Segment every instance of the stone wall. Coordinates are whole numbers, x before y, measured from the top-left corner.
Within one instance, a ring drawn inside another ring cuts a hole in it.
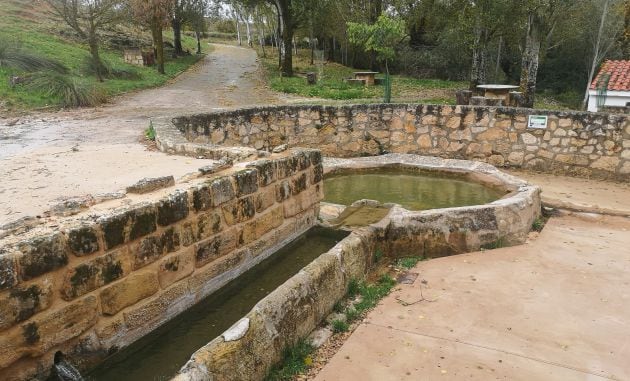
[[[351,279],[363,279],[372,266],[377,250],[391,258],[410,256],[437,257],[474,251],[485,246],[511,245],[525,242],[533,222],[541,215],[540,188],[508,175],[485,163],[457,160],[447,160],[412,155],[392,154],[376,158],[325,159],[326,172],[333,172],[341,170],[389,167],[396,165],[446,173],[468,174],[476,180],[511,192],[505,197],[487,205],[419,211],[408,211],[395,205],[383,220],[369,226],[356,229],[328,252],[322,255],[262,300],[242,319],[220,336],[195,352],[173,381],[207,381],[218,380],[251,381],[264,379],[270,368],[282,358],[283,350],[305,337],[331,312],[336,302],[343,298]]]
[[[282,145],[318,148],[327,156],[344,157],[375,155],[389,152],[407,153],[483,161],[498,166],[521,167],[539,171],[626,181],[630,179],[630,117],[626,115],[600,114],[580,112],[565,112],[477,106],[388,105],[357,105],[353,106],[287,106],[249,109],[181,117],[157,122],[158,144],[163,151],[193,154],[225,155],[225,146],[245,146],[260,150],[269,150]],[[549,119],[548,128],[544,130],[526,128],[529,114],[546,115]]]
[[[281,359],[284,349],[296,343],[299,339],[307,336],[332,310],[335,304],[344,297],[350,280],[364,278],[372,263],[373,255],[379,244],[379,237],[383,237],[383,229],[378,227],[370,227],[356,230],[328,252],[321,255],[314,261],[262,300],[244,317],[231,328],[193,354],[191,358],[174,379],[178,381],[205,381],[218,380],[251,381],[264,379],[271,367]]]
[[[282,156],[259,160],[224,175],[203,179],[184,189],[143,196],[145,202],[100,214],[94,212],[56,220],[21,234],[10,235],[0,240],[0,380],[43,379],[49,372],[55,352],[61,351],[82,368],[89,367],[107,355],[143,336],[262,260],[283,244],[301,234],[316,223],[319,203],[322,196],[322,166],[320,152],[312,150],[296,150]]]

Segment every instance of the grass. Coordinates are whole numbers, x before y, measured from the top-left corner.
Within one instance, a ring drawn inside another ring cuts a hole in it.
[[[270,48],[266,48],[267,57],[261,59],[272,88],[277,91],[307,97],[312,97],[333,100],[351,100],[363,103],[381,102],[383,98],[384,87],[380,85],[368,87],[354,84],[348,84],[344,79],[353,77],[353,72],[361,70],[357,68],[346,67],[337,63],[329,62],[322,65],[310,65],[309,50],[300,50],[297,56],[294,56],[294,77],[282,77],[277,67],[277,53],[272,53]],[[462,82],[433,79],[419,79],[398,75],[392,75],[392,90],[393,102],[398,102],[455,103],[455,90],[466,87],[466,83]],[[314,85],[308,85],[303,75],[307,72],[315,72],[318,76],[318,82]],[[262,58],[262,51],[258,48],[258,53]],[[376,76],[383,78],[384,74]]]
[[[267,381],[272,381],[291,380],[296,375],[305,372],[312,364],[312,360],[311,355],[314,350],[313,346],[304,339],[299,341],[293,346],[285,349],[281,363],[278,365],[273,367],[265,379]]]
[[[162,85],[198,61],[202,57],[193,55],[176,58],[166,57],[165,75],[161,75],[152,67],[139,67],[127,64],[123,61],[122,52],[103,48],[100,53],[111,73],[118,74],[102,83],[98,82],[94,76],[85,73],[85,63],[90,57],[88,48],[80,42],[60,35],[60,30],[67,30],[61,24],[53,20],[41,6],[36,6],[31,2],[23,0],[7,0],[0,3],[0,14],[3,14],[3,21],[0,25],[0,40],[8,42],[24,50],[45,58],[56,60],[68,69],[71,80],[83,87],[90,88],[92,92],[108,97],[135,90],[150,88]],[[10,87],[8,80],[9,75],[24,76],[24,71],[12,68],[0,67],[0,91],[1,107],[13,110],[22,110],[63,107],[66,103],[60,95],[45,89],[22,86]],[[183,35],[184,50],[196,51],[196,39]],[[169,31],[165,31],[165,41],[170,39]]]
[[[332,322],[332,328],[334,333],[348,332],[350,328],[350,324],[358,319],[371,308],[375,307],[379,300],[391,292],[392,288],[396,285],[396,281],[385,273],[376,283],[369,284],[364,281],[359,281],[355,279],[351,279],[348,286],[347,294],[347,298],[353,298],[360,295],[360,300],[353,305],[345,309],[346,320],[341,319],[337,319]],[[304,373],[312,364],[312,354],[315,349],[306,339],[300,339],[295,345],[285,349],[282,360],[272,368],[265,379],[267,381],[293,380],[296,375]],[[335,311],[340,311],[344,308],[342,302],[337,302],[334,307]]]
[[[484,245],[481,245],[481,249],[484,250],[490,250],[502,248],[507,246],[507,240],[503,237],[499,237],[498,239],[494,241]]]
[[[357,302],[346,308],[344,312],[347,321],[339,320],[347,325],[359,319],[365,313],[376,306],[376,305],[384,296],[388,295],[397,282],[386,273],[377,282],[370,284],[363,281],[351,280],[348,287],[347,297],[352,298],[359,297]],[[337,330],[343,328],[340,323],[333,322],[333,332],[345,332],[345,330]]]
[[[542,232],[549,218],[550,217],[544,215],[537,218],[536,218],[532,224],[532,230],[536,231],[537,232]]]
[[[413,268],[416,264],[424,259],[423,257],[419,257],[413,256],[415,257],[411,257],[399,258],[396,262],[397,266],[405,269],[409,269]]]
[[[334,333],[338,333],[347,332],[349,329],[349,325],[346,321],[337,319],[332,322],[333,331]]]
[[[152,120],[151,120],[148,127],[145,131],[145,136],[148,140],[155,141],[156,135],[155,130],[153,125]]]

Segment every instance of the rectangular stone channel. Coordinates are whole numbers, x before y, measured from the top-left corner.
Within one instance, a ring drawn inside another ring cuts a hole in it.
[[[262,262],[168,323],[126,348],[112,356],[87,375],[92,381],[107,380],[128,381],[147,380],[169,380],[186,362],[194,351],[203,346],[222,333],[250,311],[254,305],[319,256],[332,248],[349,233],[346,232],[315,227],[287,245]]]

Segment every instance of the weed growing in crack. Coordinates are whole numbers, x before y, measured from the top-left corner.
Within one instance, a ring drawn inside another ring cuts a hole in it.
[[[289,380],[293,379],[295,375],[305,372],[312,364],[312,360],[311,355],[315,348],[305,339],[302,339],[293,346],[285,349],[281,362],[273,367],[265,379],[267,381],[276,381]]]
[[[343,320],[337,319],[332,322],[333,332],[336,333],[347,332],[349,329],[349,324],[345,321]]]

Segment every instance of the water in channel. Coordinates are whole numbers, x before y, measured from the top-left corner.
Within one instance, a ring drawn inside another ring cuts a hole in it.
[[[485,204],[501,198],[504,194],[498,190],[476,183],[454,178],[444,177],[401,171],[387,171],[379,170],[374,172],[336,175],[324,180],[324,201],[344,205],[349,205],[358,200],[365,199],[375,200],[384,203],[397,203],[409,210],[420,210]]]
[[[208,343],[248,313],[254,305],[320,255],[326,252],[347,235],[346,232],[320,228],[313,228],[256,266],[152,333],[114,355],[88,374],[87,380],[102,381],[132,381],[167,380],[174,376],[196,350]]]

